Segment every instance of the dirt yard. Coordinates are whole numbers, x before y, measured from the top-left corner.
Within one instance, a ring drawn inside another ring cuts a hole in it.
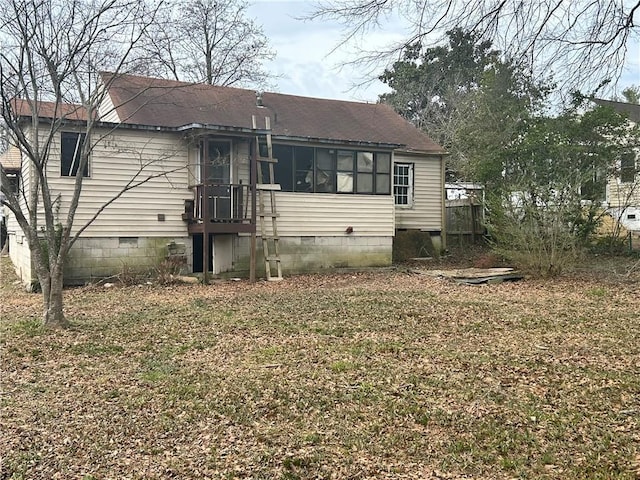
[[[640,479],[640,273],[631,260],[588,270],[570,277],[469,286],[404,270],[371,273],[290,277],[279,283],[224,282],[207,285],[85,287],[66,291],[66,314],[75,326],[65,331],[44,331],[39,325],[41,297],[24,293],[15,284],[5,257],[2,261],[1,312],[2,369],[0,453],[2,457],[1,479],[461,479]]]

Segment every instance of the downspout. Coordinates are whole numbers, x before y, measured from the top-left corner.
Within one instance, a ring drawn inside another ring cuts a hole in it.
[[[440,155],[441,167],[441,234],[442,238],[441,240],[442,250],[446,252],[447,246],[446,216],[446,190],[445,186],[446,174],[446,163],[444,159],[444,155]]]

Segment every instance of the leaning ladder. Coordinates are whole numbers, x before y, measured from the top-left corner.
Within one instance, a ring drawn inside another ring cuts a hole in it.
[[[257,172],[258,181],[256,186],[258,198],[258,215],[262,242],[266,276],[267,281],[277,281],[282,280],[282,269],[279,248],[279,239],[277,225],[276,191],[281,190],[280,185],[275,183],[274,166],[277,161],[273,156],[270,117],[265,117],[265,133],[261,135],[257,131],[256,117],[252,116],[253,128],[256,132]],[[262,140],[266,141],[267,157],[260,155],[260,145]],[[267,165],[268,175],[268,183],[262,183],[263,177],[263,164]],[[268,195],[268,209],[264,203]],[[271,222],[269,229],[268,225],[269,219]]]

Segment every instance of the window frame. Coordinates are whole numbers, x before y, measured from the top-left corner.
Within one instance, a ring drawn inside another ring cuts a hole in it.
[[[293,176],[293,189],[282,189],[282,191],[294,193],[323,193],[347,195],[368,195],[383,196],[392,194],[393,158],[393,151],[384,151],[353,149],[341,147],[329,147],[298,145],[283,143],[274,143],[274,150],[278,147],[292,147],[293,164],[292,171],[280,170],[281,177],[276,176],[276,183],[284,184],[278,178],[289,180],[289,176]],[[361,191],[358,185],[358,178],[359,174],[368,175],[372,187],[366,191]],[[365,170],[359,166],[359,159],[361,155],[370,155],[372,159],[371,170]],[[349,177],[351,181],[350,189],[346,183],[338,184],[341,177]],[[299,158],[299,149],[312,149]],[[379,168],[379,156],[388,167]],[[301,169],[300,161],[309,166],[309,170]],[[351,161],[348,169],[345,160],[350,156]],[[387,188],[380,187],[379,182]],[[326,177],[326,182],[321,180]],[[387,181],[382,181],[383,176]],[[304,175],[306,181],[302,181]]]
[[[82,154],[81,150],[83,145],[87,142],[87,134],[83,132],[63,131],[60,134],[60,176],[63,177],[73,178],[77,177],[77,173],[79,166],[79,161]],[[65,153],[70,153],[65,151],[65,137],[70,138],[72,135],[75,139],[75,145],[74,154],[75,158],[65,160]],[[90,163],[90,154],[84,167],[83,176],[85,178],[90,178],[90,173],[89,165]],[[70,162],[67,169],[64,168],[66,163]],[[81,139],[80,143],[77,139]]]
[[[393,162],[393,186],[394,206],[400,208],[404,208],[408,209],[413,207],[414,203],[414,186],[415,164],[408,162]],[[402,177],[397,171],[402,168],[406,168],[406,174],[402,173]],[[406,198],[406,203],[400,203],[398,198]],[[406,179],[406,184],[398,182],[399,178]],[[399,189],[406,189],[406,193],[399,193]]]
[[[636,176],[638,172],[637,164],[637,156],[635,151],[631,150],[623,153],[620,158],[620,179],[621,183],[634,183],[636,180]],[[631,165],[625,165],[625,163],[629,163]]]

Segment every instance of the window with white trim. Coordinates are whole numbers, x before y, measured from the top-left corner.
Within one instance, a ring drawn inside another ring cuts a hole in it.
[[[394,197],[396,206],[410,207],[413,203],[413,187],[414,165],[410,163],[395,163],[394,166],[393,185]]]
[[[74,132],[61,132],[61,176],[76,176],[77,174],[82,157],[82,150],[87,134]],[[83,177],[89,177],[89,167],[88,160],[83,169]]]

